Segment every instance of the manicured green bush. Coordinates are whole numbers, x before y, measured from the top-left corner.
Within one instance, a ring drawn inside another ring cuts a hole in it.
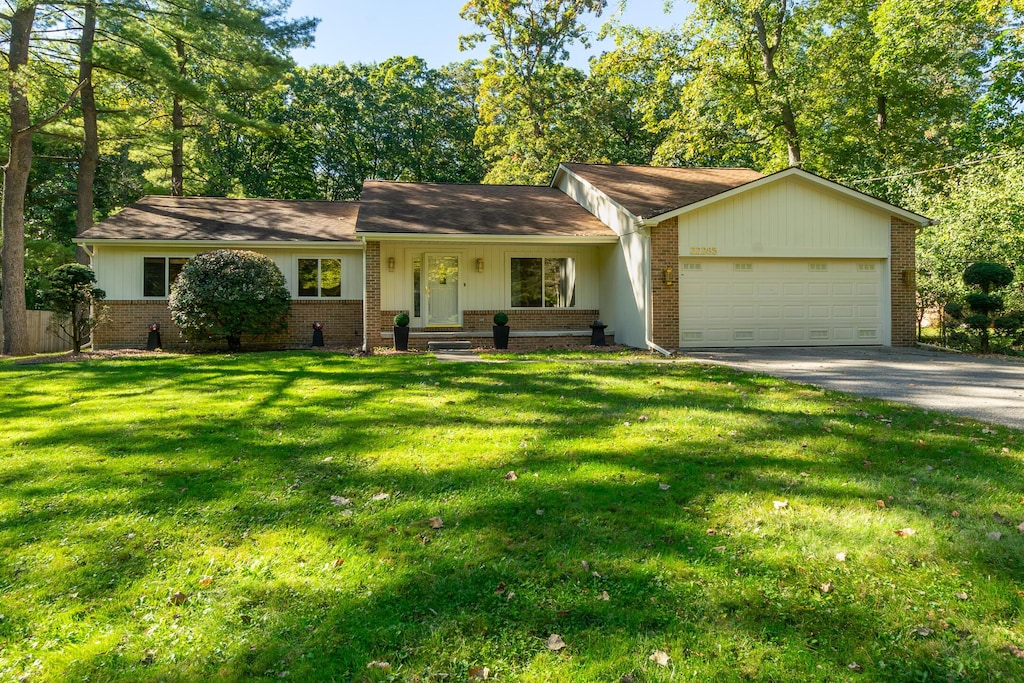
[[[408,314],[403,312],[394,316],[393,322],[394,326],[401,327],[407,327],[410,323],[410,318]]]
[[[509,319],[507,314],[503,312],[499,311],[493,317],[493,321],[495,325],[502,326],[508,324]]]
[[[172,319],[189,342],[200,346],[211,341],[226,339],[229,351],[236,352],[241,350],[242,335],[261,336],[286,329],[290,298],[282,272],[269,257],[247,250],[219,250],[199,255],[189,260],[172,286],[169,301]]]
[[[80,353],[82,344],[93,328],[102,321],[105,309],[98,305],[105,299],[105,292],[96,286],[95,274],[90,267],[76,263],[58,266],[48,278],[48,286],[42,297],[44,305],[54,313],[51,326],[54,332],[72,343],[75,354]]]
[[[967,267],[964,272],[963,279],[966,284],[980,287],[984,293],[989,293],[991,289],[1007,286],[1014,280],[1014,270],[1002,264],[986,262],[976,262]]]
[[[990,333],[994,323],[993,316],[1004,309],[1004,299],[1000,295],[992,293],[992,290],[1007,286],[1014,280],[1014,270],[998,263],[976,262],[966,268],[963,275],[964,282],[981,290],[968,294],[965,298],[966,307],[952,308],[952,304],[947,304],[945,311],[968,328],[976,332],[979,350],[983,353],[991,352]]]

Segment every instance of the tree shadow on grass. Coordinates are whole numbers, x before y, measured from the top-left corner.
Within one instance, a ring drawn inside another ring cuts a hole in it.
[[[486,664],[509,679],[546,665],[557,676],[606,681],[631,671],[657,680],[644,648],[670,647],[677,666],[711,677],[797,678],[840,677],[854,652],[876,663],[870,675],[891,680],[979,671],[977,662],[998,661],[1005,672],[1019,671],[992,640],[973,641],[957,624],[939,628],[939,618],[901,614],[891,590],[871,584],[872,570],[888,559],[909,576],[937,563],[1011,591],[1022,574],[1019,543],[985,544],[951,521],[945,502],[978,516],[994,493],[1022,490],[1019,456],[1001,454],[991,443],[966,441],[915,411],[798,389],[764,378],[699,367],[478,366],[433,364],[422,359],[334,360],[297,354],[268,357],[274,362],[204,359],[123,369],[101,363],[82,374],[20,373],[23,384],[47,377],[86,398],[91,394],[156,404],[137,414],[103,420],[103,403],[80,400],[81,423],[35,426],[18,442],[25,452],[75,453],[73,458],[5,467],[0,501],[7,512],[0,519],[0,546],[19,559],[0,574],[11,594],[28,595],[26,584],[76,587],[76,599],[56,592],[43,601],[52,610],[78,613],[85,602],[84,635],[128,609],[164,628],[120,622],[121,645],[63,664],[54,677],[89,678],[103,671],[123,680],[294,678],[341,680],[384,677],[366,664],[386,660],[401,679],[445,674],[460,680],[471,663]],[[841,516],[892,514],[892,527],[913,519],[927,536],[901,545],[889,535],[865,546],[867,569],[839,571],[815,550],[793,560],[793,549],[820,542],[821,520],[800,527],[798,511],[770,507],[779,498]],[[12,608],[0,636],[23,644],[35,636],[29,603]],[[727,507],[740,498],[759,503],[765,534],[731,518]],[[928,578],[928,601],[949,610],[960,579]],[[33,548],[47,554],[69,537],[76,561],[32,562]],[[194,570],[185,605],[166,602],[183,568]],[[104,601],[123,592],[150,601],[144,608],[104,609]],[[567,654],[546,653],[542,640],[555,631],[571,643]],[[159,634],[176,630],[198,638],[184,661],[179,640]],[[194,581],[210,556],[216,581],[204,591]],[[5,409],[12,420],[27,419],[32,400]],[[904,586],[891,568],[885,575],[897,592],[921,585],[910,577]],[[938,634],[925,640],[909,633],[919,620]],[[958,620],[983,624],[985,617],[959,607]],[[1001,619],[1013,619],[1019,603],[1007,598]],[[446,519],[440,531],[425,523],[434,514]],[[352,499],[352,508],[331,504],[335,495]],[[826,578],[835,579],[836,591],[820,590]],[[224,405],[202,401],[215,391]],[[893,497],[885,514],[874,506]],[[782,408],[772,390],[788,397]]]

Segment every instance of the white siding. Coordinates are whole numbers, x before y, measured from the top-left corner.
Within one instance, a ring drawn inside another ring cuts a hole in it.
[[[648,284],[647,250],[649,246],[649,238],[639,227],[637,219],[602,192],[570,172],[561,173],[557,187],[607,225],[621,238],[618,244],[601,252],[602,320],[614,331],[617,343],[640,348],[646,348],[647,311],[645,303]]]
[[[96,273],[99,287],[105,290],[108,300],[143,300],[143,263],[145,257],[191,257],[210,249],[182,248],[159,246],[119,246],[95,245],[92,266]],[[269,256],[281,269],[292,297],[297,299],[297,262],[299,258],[340,258],[342,262],[342,285],[341,300],[363,300],[363,269],[362,250],[265,248],[261,247],[251,249]]]
[[[679,216],[680,256],[726,257],[825,258],[889,258],[889,214],[796,177],[791,177],[740,193],[735,196]]]
[[[485,243],[415,242],[381,242],[381,310],[413,310],[413,260],[426,254],[459,256],[460,310],[508,309],[511,300],[510,259],[514,257],[570,257],[576,259],[576,309],[599,309],[601,304],[601,290],[599,274],[599,246],[540,245]],[[388,271],[388,258],[395,258],[395,268],[393,272]],[[483,273],[477,271],[477,259],[483,259],[484,265]]]

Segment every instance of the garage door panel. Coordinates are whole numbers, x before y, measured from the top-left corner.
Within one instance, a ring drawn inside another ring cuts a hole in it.
[[[887,309],[880,300],[883,291],[882,276],[887,271],[883,261],[846,261],[825,259],[812,261],[765,259],[685,261],[681,265],[680,301],[681,345],[685,347],[865,344],[883,343],[882,317]]]

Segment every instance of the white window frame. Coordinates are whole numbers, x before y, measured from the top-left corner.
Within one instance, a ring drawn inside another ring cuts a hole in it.
[[[328,300],[333,301],[342,299],[344,291],[344,268],[343,263],[344,259],[340,256],[296,256],[295,267],[296,280],[295,285],[295,295],[296,299],[305,300]],[[300,263],[305,260],[317,262],[317,295],[301,294],[300,271]],[[339,291],[337,295],[322,295],[323,285],[322,276],[323,274],[322,263],[325,260],[337,261],[339,269]]]
[[[187,256],[147,255],[143,255],[142,284],[142,300],[164,300],[169,297],[170,289],[172,282],[170,276],[170,260],[175,259],[182,259],[187,263],[192,257]],[[145,293],[146,281],[146,262],[152,259],[163,259],[163,294],[159,295],[148,295]]]
[[[574,310],[579,307],[578,286],[580,279],[578,270],[580,261],[579,255],[569,254],[544,254],[546,255],[512,253],[507,256],[507,275],[506,279],[508,304],[510,309],[526,311],[539,310]],[[569,306],[545,306],[544,287],[545,283],[542,279],[541,286],[541,306],[512,306],[512,259],[538,259],[542,260],[541,276],[545,273],[545,260],[564,259],[573,261],[574,275],[572,300],[573,304]]]

